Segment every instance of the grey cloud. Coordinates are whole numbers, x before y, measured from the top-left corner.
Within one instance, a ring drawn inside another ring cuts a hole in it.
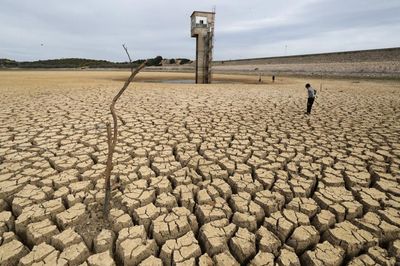
[[[242,58],[260,56],[273,56],[284,55],[284,45],[288,45],[290,54],[376,48],[382,47],[399,46],[398,30],[400,26],[400,2],[396,0],[377,1],[373,0],[301,0],[272,1],[258,0],[240,1],[232,0],[206,1],[178,0],[174,1],[156,0],[143,1],[131,0],[91,0],[81,1],[77,0],[59,1],[1,0],[0,17],[0,58],[8,58],[20,60],[31,60],[67,57],[80,57],[121,61],[126,59],[120,44],[127,43],[135,58],[153,57],[159,55],[166,57],[183,57],[194,58],[195,39],[190,38],[190,28],[189,16],[193,10],[211,10],[214,4],[217,8],[215,54],[215,59]]]

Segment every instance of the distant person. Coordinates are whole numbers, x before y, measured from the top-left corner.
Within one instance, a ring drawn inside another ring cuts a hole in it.
[[[273,74],[272,79],[273,84],[275,81],[275,76]]]
[[[308,114],[308,116],[311,112],[312,106],[314,102],[316,93],[316,90],[313,88],[311,86],[308,82],[305,86],[305,87],[307,90],[308,95],[307,106],[307,110],[306,114]]]

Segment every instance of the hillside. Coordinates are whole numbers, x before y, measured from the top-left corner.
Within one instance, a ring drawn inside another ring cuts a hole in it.
[[[77,58],[65,58],[61,59],[42,60],[34,61],[25,61],[19,62],[14,60],[6,59],[0,59],[0,69],[18,68],[29,69],[49,69],[66,68],[83,69],[90,68],[88,69],[97,68],[130,68],[132,65],[127,62],[113,62],[104,60],[100,60]],[[148,66],[153,66],[184,64],[185,64],[191,61],[183,58],[177,59],[163,59],[160,55],[154,58],[148,59]],[[145,60],[141,59],[133,62],[134,67],[140,64]]]

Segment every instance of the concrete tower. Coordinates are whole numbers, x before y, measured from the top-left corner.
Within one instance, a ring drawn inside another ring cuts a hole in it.
[[[210,12],[194,11],[191,16],[191,36],[196,38],[196,83],[211,83],[212,78],[211,74],[212,52],[213,48],[214,28],[214,24],[215,12]]]

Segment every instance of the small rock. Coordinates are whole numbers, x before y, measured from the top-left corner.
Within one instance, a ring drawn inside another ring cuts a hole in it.
[[[174,207],[170,213],[164,214],[161,215],[152,222],[151,229],[153,238],[155,239],[158,245],[163,245],[167,240],[171,239],[175,239],[184,235],[190,231],[197,232],[198,227],[196,218],[189,210],[184,207]]]
[[[363,217],[359,219],[355,219],[354,224],[361,229],[363,229],[369,232],[379,239],[380,243],[387,243],[396,239],[400,238],[400,227],[391,224],[382,219],[379,215],[373,212],[367,212]]]
[[[140,225],[127,228],[123,228],[119,233],[116,243],[116,252],[118,260],[125,265],[137,265],[144,260],[152,255],[156,255],[158,251],[158,247],[154,239],[147,239],[146,232],[144,226]]]
[[[9,242],[0,246],[0,265],[4,266],[8,266],[17,265],[21,258],[28,254],[29,252],[28,248],[23,245],[22,243],[17,240],[13,240]]]
[[[387,250],[384,249],[378,246],[373,246],[375,247],[370,247],[367,252],[368,255],[377,263],[381,265],[395,265],[396,261],[396,258],[394,257],[390,257]]]
[[[272,192],[268,190],[262,190],[264,191],[256,192],[254,202],[261,206],[263,208],[266,215],[270,215],[273,213],[281,210],[285,203],[285,197],[281,194],[278,192]]]
[[[242,227],[247,229],[252,232],[255,232],[257,229],[257,224],[256,217],[249,214],[239,212],[235,212],[231,221],[239,227]]]
[[[213,262],[214,260],[215,265],[223,265],[238,266],[240,265],[232,255],[227,251],[218,254],[213,257]]]
[[[151,203],[147,205],[136,209],[135,209],[132,214],[134,221],[140,225],[144,225],[147,232],[149,230],[150,226],[150,225],[156,218],[162,214],[168,213],[166,208],[158,207],[157,207],[153,205],[155,204]]]
[[[320,210],[320,208],[318,205],[312,198],[296,197],[286,206],[286,208],[306,214],[310,219],[314,217]]]
[[[400,240],[396,240],[394,241],[389,245],[389,249],[388,250],[390,255],[396,258],[397,262],[400,262]]]
[[[68,228],[59,234],[51,237],[51,245],[55,247],[57,249],[61,251],[68,247],[72,245],[77,244],[83,241],[82,237],[77,233],[75,232],[73,228]]]
[[[0,236],[0,243],[3,245],[7,243],[12,241],[13,240],[19,240],[17,241],[21,240],[16,236],[14,232],[4,232],[2,236],[1,238]]]
[[[59,256],[60,252],[58,251],[53,247],[45,243],[42,243],[39,245],[34,246],[31,252],[20,260],[18,265],[23,266],[38,265],[42,263],[42,265],[67,265],[66,261],[59,259]]]
[[[277,235],[282,242],[285,242],[287,238],[294,228],[294,225],[284,217],[282,215],[280,212],[274,212],[270,217],[265,219],[264,226]]]
[[[170,193],[163,193],[159,195],[158,195],[156,200],[155,202],[155,206],[159,207],[163,207],[170,211],[175,207],[179,207],[178,206],[175,196]]]
[[[24,235],[26,232],[26,227],[29,223],[38,222],[50,217],[54,219],[57,214],[63,212],[65,208],[60,197],[59,199],[50,200],[43,203],[37,204],[32,205],[24,208],[21,214],[15,222],[15,227],[16,233]]]
[[[156,258],[155,256],[151,255],[151,256],[144,260],[138,265],[141,266],[163,266],[163,262],[162,261],[160,258]]]
[[[223,219],[208,223],[204,225],[200,228],[199,236],[199,240],[205,248],[206,252],[211,256],[213,256],[219,253],[229,250],[228,245],[228,240],[232,238],[236,231],[236,225],[232,224],[231,225],[227,219]]]
[[[214,264],[214,263],[211,257],[206,253],[204,254],[203,255],[199,257],[198,264],[200,266],[213,266]]]
[[[357,227],[348,221],[337,223],[333,229],[330,229],[324,233],[324,239],[328,240],[331,244],[335,245],[340,246],[345,250],[347,256],[352,257],[356,256],[361,250],[375,245],[378,243],[378,239],[368,232],[362,229],[357,228]]]
[[[253,258],[249,264],[249,266],[275,266],[274,258],[275,260],[275,258],[274,254],[265,252],[259,251],[255,257]]]
[[[81,243],[71,245],[65,248],[62,253],[61,253],[59,258],[67,261],[69,266],[70,265],[78,265],[86,261],[86,260],[90,255],[90,253],[87,247],[84,243],[85,242],[79,242]]]
[[[133,223],[131,218],[128,214],[121,210],[117,209],[111,209],[109,214],[109,218],[111,222],[113,231],[116,233],[118,233],[121,229],[126,228],[133,226]]]
[[[89,266],[114,266],[116,265],[113,259],[108,251],[106,251],[104,252],[95,254],[88,257],[87,262]]]
[[[49,219],[45,219],[45,220],[36,223],[32,223],[27,226],[27,241],[30,246],[37,245],[43,242],[50,244],[51,240],[51,237],[57,234],[59,234],[59,229],[58,231],[57,226],[52,223]]]
[[[233,253],[239,262],[242,264],[248,261],[253,257],[255,256],[256,252],[256,239],[255,235],[244,228],[239,228],[234,237],[230,240],[229,245]]]
[[[282,245],[280,239],[274,234],[265,227],[261,226],[258,230],[256,234],[256,237],[258,242],[259,250],[266,253],[271,253],[275,256],[278,256],[281,245]]]
[[[311,247],[312,247],[318,243],[320,238],[319,233],[314,227],[314,226],[307,225],[307,226],[302,225],[302,226],[296,228],[289,239],[288,238],[287,244],[295,249],[296,254],[302,254],[305,250],[310,248]]]
[[[189,231],[188,233],[181,237],[175,240],[167,240],[165,244],[163,245],[160,253],[160,257],[164,263],[164,265],[175,265],[183,263],[193,258],[195,259],[202,254],[200,247],[192,231]]]
[[[283,248],[281,251],[280,255],[276,261],[276,263],[280,266],[301,266],[300,261],[294,250],[293,250],[289,248]]]
[[[312,220],[312,226],[313,224],[315,228],[317,228],[320,233],[322,233],[329,229],[331,227],[336,223],[336,219],[334,214],[327,210],[321,210],[321,212],[315,216]]]
[[[56,219],[57,223],[62,229],[66,229],[68,227],[73,226],[80,225],[87,220],[86,206],[82,203],[78,203],[76,204],[70,208],[56,215]]]
[[[81,181],[72,183],[68,186],[71,192],[71,193],[75,194],[82,191],[88,191],[93,188],[93,185],[92,185],[90,180],[84,180],[86,181]]]
[[[347,265],[350,266],[375,266],[377,265],[375,261],[367,254],[362,254],[362,255],[352,258]]]
[[[14,229],[14,218],[11,212],[9,211],[4,211],[0,212],[0,234],[1,236],[4,232],[11,231]]]
[[[229,220],[232,215],[232,212],[229,206],[223,198],[219,197],[213,201],[209,202],[209,204],[198,205],[195,212],[200,224],[204,224],[211,221],[225,218]]]
[[[318,243],[314,251],[308,250],[302,255],[301,259],[304,265],[316,266],[320,266],[324,265],[329,266],[337,266],[342,265],[344,258],[345,251],[340,247],[333,246],[333,245],[326,241],[322,243]]]
[[[109,251],[110,255],[111,253],[112,255],[114,242],[116,237],[114,232],[110,230],[104,229],[97,235],[97,236],[94,240],[94,249],[96,253],[102,253],[106,251]]]

